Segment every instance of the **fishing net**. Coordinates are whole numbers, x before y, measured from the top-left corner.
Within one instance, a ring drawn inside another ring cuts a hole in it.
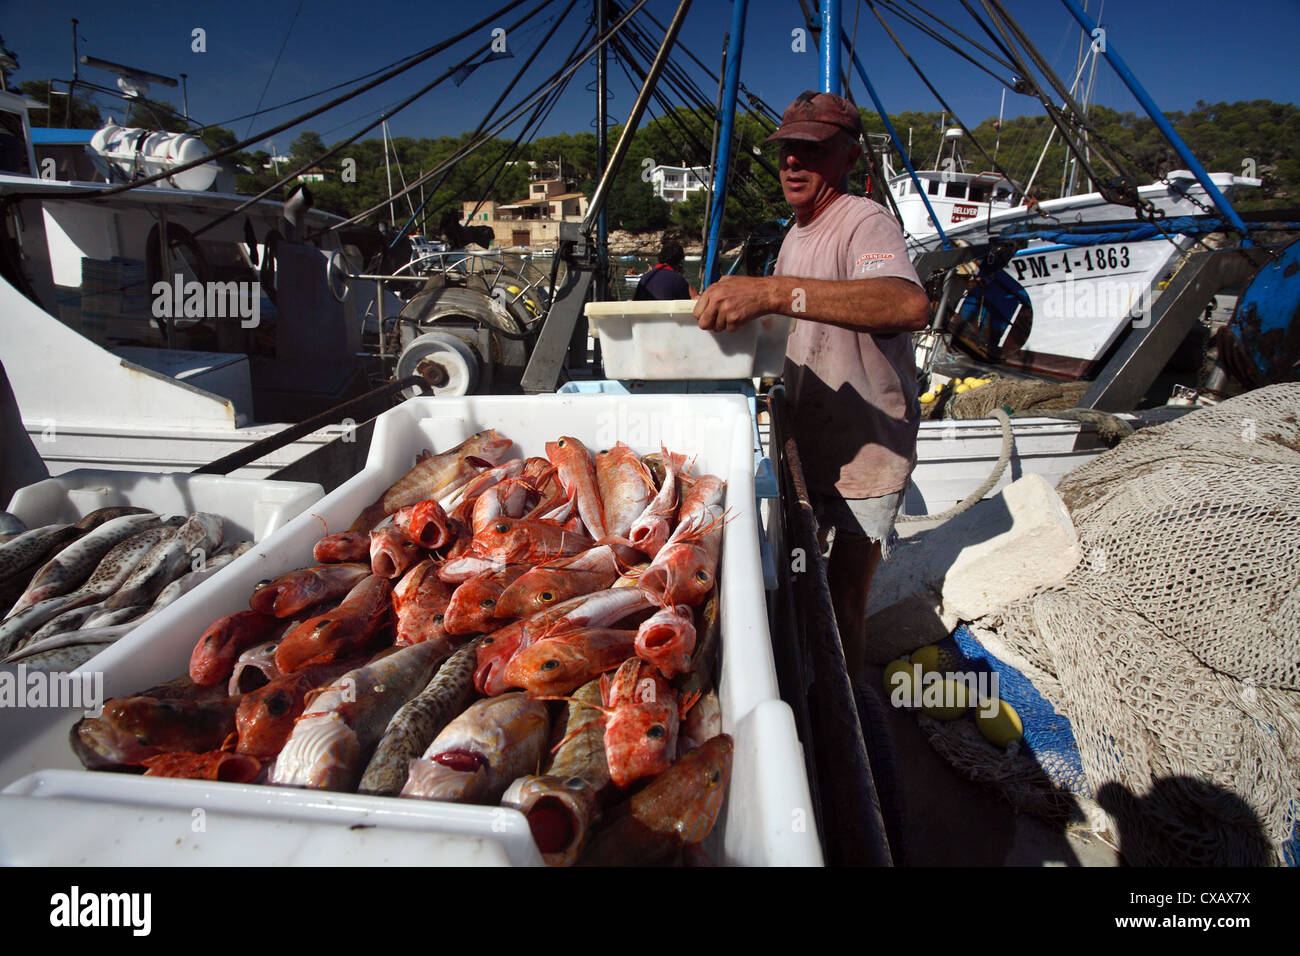
[[[1031,678],[1071,724],[1085,778],[1070,788],[1104,807],[1127,862],[1139,865],[1222,865],[1296,862],[1300,785],[1300,385],[1284,384],[1254,391],[1166,424],[1145,429],[1065,477],[1057,488],[1074,519],[1084,558],[1063,584],[1007,606],[981,633]],[[982,774],[994,778],[1004,758],[985,746]]]

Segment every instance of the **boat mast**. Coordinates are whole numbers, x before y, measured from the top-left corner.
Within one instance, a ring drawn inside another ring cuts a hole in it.
[[[597,168],[604,171],[607,161],[607,44],[601,43],[598,48],[596,65],[597,73],[597,124],[596,156]],[[602,204],[596,221],[598,270],[596,276],[596,300],[602,301],[608,298],[608,238],[606,209]],[[599,42],[606,29],[606,0],[595,0],[596,37]],[[563,179],[562,158],[559,177]]]
[[[1107,37],[1101,51],[1165,137],[1200,183],[1220,211],[1242,235],[1241,243],[1244,247],[1252,245],[1245,223],[1213,182],[1203,167],[1175,130],[1119,55],[1113,42]],[[1100,29],[1079,6],[1075,0],[1061,0],[1089,36],[1102,36]]]
[[[840,44],[838,40],[841,30],[841,0],[822,0],[821,70],[822,74],[821,91],[838,95],[842,92],[840,60]]]
[[[393,194],[391,178],[391,169],[389,164],[388,145],[388,134],[386,120],[382,124],[383,144],[385,155],[385,163],[389,196],[390,225],[395,224],[395,218],[393,206]]]
[[[747,0],[733,0],[733,13],[728,43],[735,46],[728,49],[721,110],[716,122],[720,123],[708,239],[704,269],[701,278],[701,287],[706,287],[717,279],[720,269],[718,254],[728,186],[728,169],[731,158],[733,125],[739,85],[739,72],[742,59]]]

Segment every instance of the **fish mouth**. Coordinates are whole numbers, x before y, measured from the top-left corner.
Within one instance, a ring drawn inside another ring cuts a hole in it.
[[[397,576],[397,562],[388,552],[383,551],[373,556],[372,561],[372,569],[375,575],[386,578],[392,578]]]
[[[597,796],[590,783],[579,777],[562,778],[549,775],[523,777],[516,781],[502,797],[501,804],[519,810],[527,818],[534,841],[547,864],[553,866],[570,866],[576,862],[598,813]]]

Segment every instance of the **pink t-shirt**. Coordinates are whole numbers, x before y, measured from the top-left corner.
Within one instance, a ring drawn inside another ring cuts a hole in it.
[[[914,465],[920,416],[912,342],[910,333],[870,334],[800,319],[789,339],[783,378],[794,409],[793,427],[809,489],[824,493],[837,490],[843,498],[877,497],[903,490]],[[777,275],[829,280],[851,280],[899,276],[921,285],[908,256],[899,225],[883,207],[869,199],[844,194],[805,226],[794,226],[783,241],[775,271]]]

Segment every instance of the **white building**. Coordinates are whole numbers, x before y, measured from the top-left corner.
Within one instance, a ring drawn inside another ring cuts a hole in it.
[[[650,180],[656,195],[668,202],[674,202],[686,199],[694,192],[711,187],[713,180],[713,172],[711,167],[705,166],[690,167],[657,165],[650,170]]]

